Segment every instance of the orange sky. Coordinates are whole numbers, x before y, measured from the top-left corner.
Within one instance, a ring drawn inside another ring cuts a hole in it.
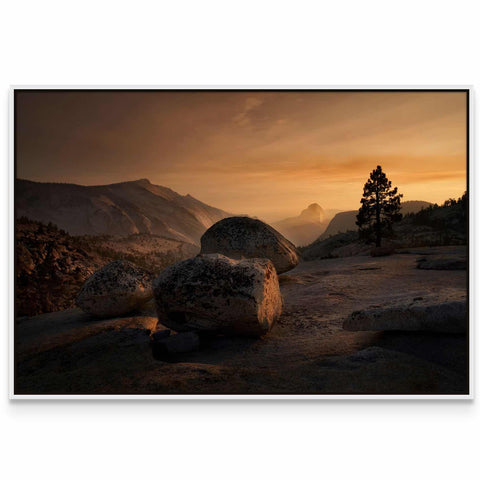
[[[466,190],[466,92],[241,92],[19,92],[16,101],[16,143],[17,177],[40,181],[58,181],[92,185],[144,178],[233,213],[244,213],[272,221],[299,214],[308,204],[316,202],[326,209],[358,209],[363,186],[371,170],[379,163],[406,200],[423,200],[440,203],[450,197],[459,197]]]

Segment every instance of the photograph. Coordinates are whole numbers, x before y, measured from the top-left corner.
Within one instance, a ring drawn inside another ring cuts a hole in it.
[[[10,180],[13,217],[13,291],[12,398],[286,398],[471,398],[471,331],[469,309],[469,216],[470,88],[141,88],[12,87]]]

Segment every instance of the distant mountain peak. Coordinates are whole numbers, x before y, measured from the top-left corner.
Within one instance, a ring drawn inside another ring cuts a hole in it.
[[[325,213],[322,207],[317,203],[312,203],[305,209],[301,212],[300,217],[303,219],[308,219],[308,220],[321,222],[323,221],[325,217]]]
[[[296,217],[287,218],[273,224],[274,228],[278,229],[284,236],[296,245],[306,245],[310,243],[321,234],[326,227],[326,214],[322,207],[317,203],[312,203]]]

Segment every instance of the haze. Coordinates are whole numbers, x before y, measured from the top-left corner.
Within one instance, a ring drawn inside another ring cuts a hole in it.
[[[204,202],[232,213],[247,214],[271,221],[298,214],[309,204],[317,202],[325,209],[349,210],[358,208],[364,184],[371,170],[379,163],[406,200],[423,200],[439,203],[450,197],[458,197],[466,190],[466,115],[467,97],[465,92],[239,92],[25,92],[16,93],[16,147],[17,177],[39,181],[64,182],[92,185],[147,178],[153,183],[169,187],[182,194],[190,194]]]

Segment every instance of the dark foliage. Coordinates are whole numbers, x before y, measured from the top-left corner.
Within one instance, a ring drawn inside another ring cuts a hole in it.
[[[440,206],[436,204],[421,210],[416,213],[406,215],[402,222],[402,229],[406,235],[408,231],[413,232],[420,230],[427,232],[428,241],[422,240],[417,234],[417,242],[409,241],[410,246],[425,245],[455,245],[466,244],[467,240],[468,212],[468,199],[466,191],[459,199],[448,199]],[[428,234],[428,232],[436,232],[436,237]]]
[[[376,247],[381,247],[381,238],[393,237],[393,224],[401,220],[403,215],[400,212],[400,201],[403,195],[398,193],[397,187],[392,188],[392,185],[382,170],[381,166],[377,166],[377,168],[371,172],[369,180],[365,183],[363,196],[356,223],[359,228],[359,237],[367,243],[375,243]]]

